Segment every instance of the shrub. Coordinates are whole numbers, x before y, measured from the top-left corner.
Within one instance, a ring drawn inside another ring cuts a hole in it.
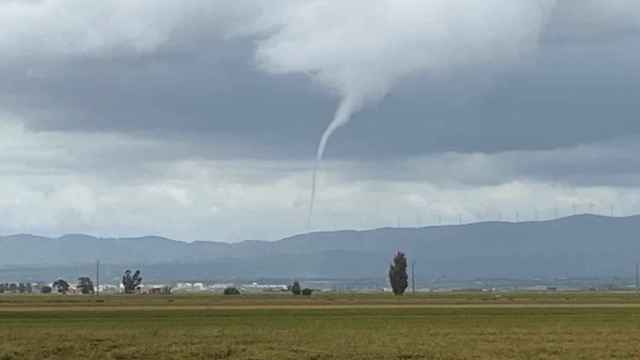
[[[301,293],[301,287],[298,281],[295,281],[291,287],[290,288],[291,292],[295,295],[300,295]]]
[[[240,295],[240,291],[235,287],[226,287],[224,291],[224,295]]]
[[[87,277],[79,277],[78,282],[77,289],[83,294],[94,294],[95,290],[93,283],[91,279]]]
[[[302,291],[302,295],[307,296],[311,296],[313,292],[313,290],[309,288],[304,288]]]

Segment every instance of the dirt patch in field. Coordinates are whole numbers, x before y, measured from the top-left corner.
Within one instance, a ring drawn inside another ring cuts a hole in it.
[[[52,312],[61,311],[94,312],[133,311],[223,311],[246,310],[337,310],[360,309],[482,309],[496,309],[541,308],[558,308],[562,309],[581,308],[640,308],[640,304],[602,304],[595,304],[443,304],[373,305],[360,304],[348,305],[271,305],[267,304],[263,305],[256,304],[246,305],[185,305],[181,306],[169,305],[157,305],[147,306],[133,305],[101,306],[81,305],[59,306],[24,306],[20,305],[0,306],[0,313],[5,312]]]

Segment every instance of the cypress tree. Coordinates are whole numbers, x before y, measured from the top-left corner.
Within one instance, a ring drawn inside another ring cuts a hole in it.
[[[395,295],[403,295],[408,285],[407,260],[404,253],[398,251],[394,257],[393,262],[390,266],[389,271],[389,278],[390,284]]]

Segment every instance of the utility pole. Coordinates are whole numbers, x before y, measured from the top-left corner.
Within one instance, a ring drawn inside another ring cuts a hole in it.
[[[637,294],[640,290],[640,264],[636,264],[636,292]]]
[[[411,266],[411,272],[412,288],[412,292],[414,296],[416,291],[415,284],[415,270],[414,272],[415,266],[415,260],[413,260]]]
[[[99,296],[100,294],[100,260],[97,260],[96,267],[96,295]]]

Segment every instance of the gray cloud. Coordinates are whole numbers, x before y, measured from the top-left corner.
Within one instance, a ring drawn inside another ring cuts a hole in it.
[[[249,238],[274,239],[304,230],[303,219],[311,170],[308,161],[256,160],[210,160],[193,156],[200,148],[199,144],[106,133],[32,132],[4,120],[0,133],[1,174],[0,189],[0,207],[5,221],[0,233],[28,232],[56,235],[67,232],[86,232],[98,235],[134,235],[153,233],[189,240],[219,240],[236,241]],[[322,174],[317,215],[317,229],[362,228],[395,225],[418,225],[454,222],[461,216],[467,221],[495,220],[505,216],[504,209],[522,209],[522,219],[533,219],[532,208],[547,216],[571,214],[574,205],[581,211],[608,213],[612,203],[618,214],[629,214],[640,210],[640,193],[632,181],[639,175],[633,155],[637,149],[635,138],[625,141],[539,151],[523,151],[486,154],[437,154],[400,160],[328,162]]]
[[[301,214],[306,205],[314,148],[340,97],[316,73],[331,64],[332,56],[313,57],[308,55],[328,52],[314,42],[299,58],[281,50],[283,44],[297,44],[311,34],[312,41],[325,38],[324,16],[302,39],[291,38],[300,23],[289,18],[294,1],[188,1],[177,3],[110,1],[82,5],[66,0],[26,1],[1,1],[0,68],[0,161],[2,214],[8,224],[2,232],[32,231],[49,234],[83,231],[106,235],[156,233],[189,239],[273,238],[303,230]],[[413,225],[416,211],[433,223],[438,217],[480,219],[490,212],[494,218],[501,207],[523,207],[530,202],[541,209],[595,203],[604,208],[615,202],[626,214],[638,209],[636,141],[640,136],[638,120],[640,7],[635,1],[559,1],[535,45],[526,45],[518,56],[453,52],[481,58],[424,72],[413,60],[397,79],[378,79],[393,89],[355,116],[355,120],[335,134],[327,153],[329,162],[321,178],[318,228],[391,226],[400,218]],[[334,55],[342,62],[360,61],[367,53],[357,53],[363,39],[344,40],[345,51]],[[329,15],[338,8],[374,16],[359,0],[326,9]],[[371,28],[366,37],[391,41],[410,38],[403,30],[391,31],[384,39]],[[404,45],[385,68],[415,57]]]
[[[3,70],[6,80],[0,87],[2,107],[21,116],[32,129],[99,131],[147,132],[152,136],[186,136],[190,133],[207,134],[213,143],[228,138],[243,144],[246,151],[234,151],[229,156],[257,156],[252,147],[268,149],[273,157],[311,157],[318,136],[333,112],[334,100],[324,92],[299,77],[269,77],[251,69],[249,46],[239,44],[238,54],[227,54],[228,59],[210,53],[196,60],[187,56],[144,58],[134,61],[113,61],[77,60],[71,63],[48,64],[21,69],[10,67]],[[633,42],[622,42],[618,46],[606,45],[554,52],[542,50],[537,66],[526,67],[514,73],[486,77],[453,75],[440,79],[406,81],[382,103],[357,115],[358,120],[336,135],[329,150],[329,157],[356,158],[399,156],[444,151],[492,151],[551,148],[595,141],[638,132],[640,126],[635,117],[639,82],[635,78],[639,52]]]
[[[78,7],[66,2],[12,2],[5,16],[13,15],[0,44],[6,57],[1,62],[0,106],[19,115],[34,129],[140,132],[171,134],[187,132],[209,133],[213,142],[219,136],[233,139],[250,149],[257,143],[276,157],[309,156],[314,151],[304,149],[314,143],[334,111],[336,98],[301,76],[268,76],[256,69],[254,57],[255,38],[229,38],[229,33],[252,33],[287,20],[272,6],[260,13],[261,2],[242,1],[232,7],[224,2],[202,2],[193,0],[179,5],[163,5],[151,12],[152,3],[142,2],[136,5],[114,0],[98,6]],[[559,2],[533,64],[508,70],[473,68],[436,77],[426,76],[405,80],[379,105],[357,116],[361,119],[337,135],[329,151],[332,157],[403,156],[410,154],[444,151],[497,151],[524,148],[553,148],[609,138],[639,130],[634,119],[638,50],[634,40],[638,33],[635,2],[617,1]],[[38,32],[28,25],[55,10],[72,21],[65,26],[62,21],[46,21]],[[551,40],[571,31],[594,40],[596,32],[606,38],[585,43],[579,39],[559,44]],[[148,25],[144,33],[126,25],[116,32],[109,31],[114,24],[136,24],[141,17]],[[110,20],[91,24],[88,19],[95,14],[107,13]],[[377,154],[367,151],[375,144]],[[7,61],[14,56],[21,62]],[[247,152],[235,156],[252,156]],[[24,49],[33,45],[37,50]]]
[[[345,181],[364,181],[378,179],[401,182],[425,182],[445,187],[497,186],[520,181],[535,181],[543,183],[577,187],[637,187],[640,171],[640,163],[635,155],[639,150],[639,136],[633,136],[612,141],[545,150],[522,150],[491,153],[458,153],[450,152],[414,157],[402,160],[394,159],[373,162],[359,161],[356,166],[352,162],[336,163],[337,172],[345,175]]]

